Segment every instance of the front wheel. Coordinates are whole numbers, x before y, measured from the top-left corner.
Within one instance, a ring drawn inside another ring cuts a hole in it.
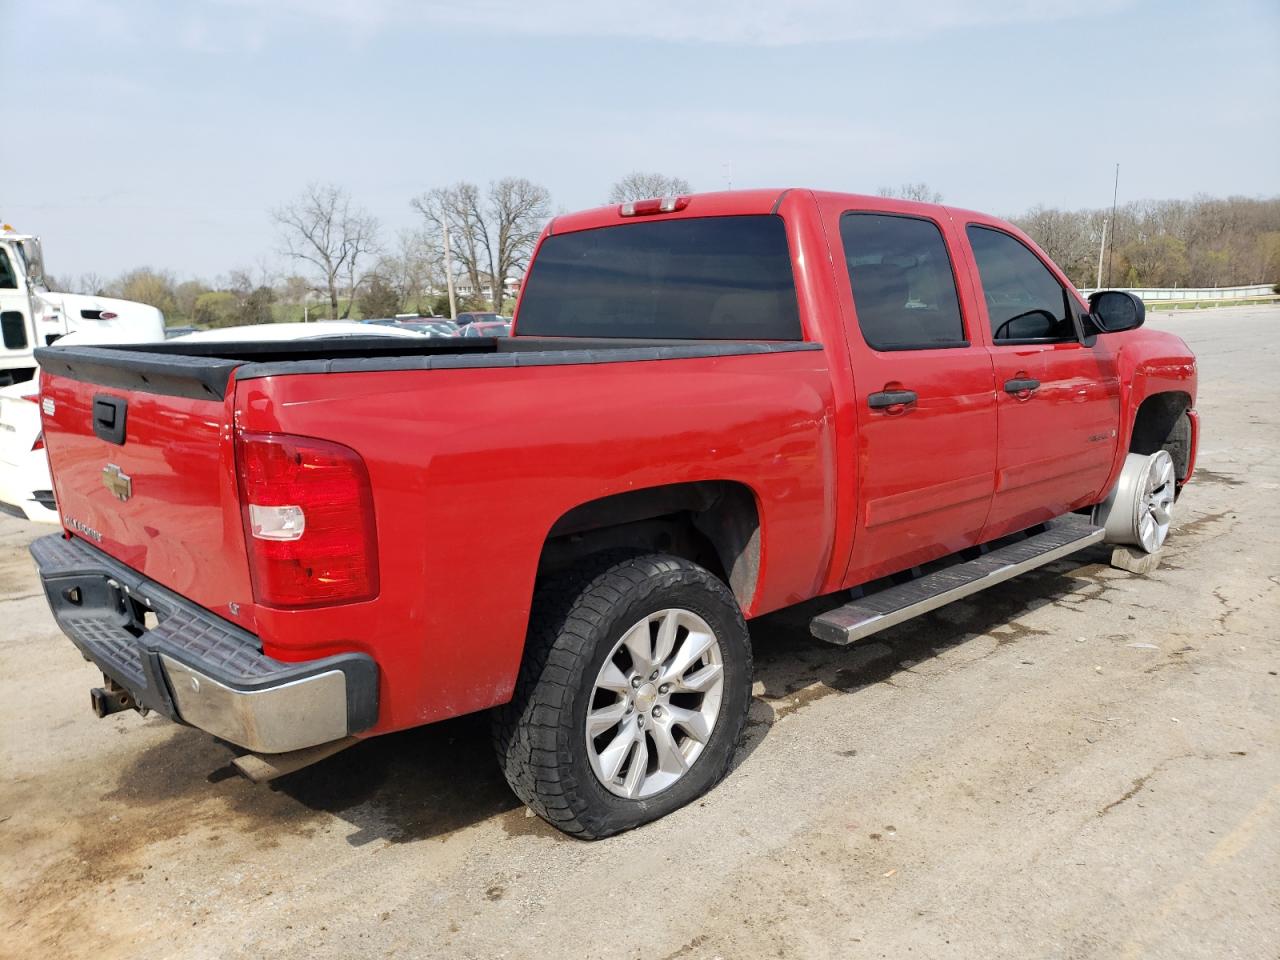
[[[750,700],[751,658],[747,629],[733,595],[717,577],[692,562],[671,556],[650,555],[620,560],[599,560],[540,590],[535,600],[528,645],[513,701],[495,711],[494,736],[499,760],[512,788],[527,805],[558,829],[583,838],[602,838],[658,818],[701,796],[725,775],[741,733]]]
[[[1106,543],[1134,546],[1153,554],[1162,547],[1169,533],[1176,493],[1174,464],[1168,451],[1161,450],[1151,455],[1128,454],[1117,483],[1106,500],[1095,509],[1095,523],[1104,527]]]

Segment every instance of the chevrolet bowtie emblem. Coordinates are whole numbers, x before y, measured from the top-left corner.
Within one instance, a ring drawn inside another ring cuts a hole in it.
[[[109,464],[102,470],[102,483],[120,501],[126,501],[132,496],[132,482],[130,477],[126,474],[115,464]]]

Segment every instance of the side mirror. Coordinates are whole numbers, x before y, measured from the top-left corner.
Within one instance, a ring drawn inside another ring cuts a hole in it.
[[[44,288],[45,284],[44,268],[41,243],[37,238],[26,239],[18,242],[26,265],[27,280],[30,285],[37,288]]]
[[[1145,304],[1139,297],[1129,292],[1109,290],[1095,292],[1089,297],[1090,315],[1095,325],[1104,333],[1115,333],[1134,329],[1142,325],[1145,319]]]

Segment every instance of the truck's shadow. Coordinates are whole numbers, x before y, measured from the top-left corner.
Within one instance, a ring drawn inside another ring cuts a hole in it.
[[[1010,581],[887,630],[849,647],[836,647],[816,640],[808,634],[809,619],[844,602],[842,596],[824,597],[753,621],[751,628],[757,682],[764,686],[758,693],[747,738],[748,744],[763,737],[772,723],[815,700],[836,693],[851,693],[873,684],[892,681],[898,672],[981,636],[991,636],[1000,645],[1047,636],[1047,632],[1020,624],[1019,617],[1050,604],[1068,608],[1095,602],[1107,603],[1108,579],[1123,575],[1110,570],[1107,561],[1111,547],[1095,546]]]
[[[277,819],[326,812],[358,828],[347,839],[357,845],[378,839],[399,843],[438,837],[497,816],[508,833],[562,837],[539,820],[528,818],[498,770],[489,739],[487,716],[463,718],[369,741],[264,787],[225,783],[216,784],[234,794],[233,803],[243,816]],[[1015,622],[1021,615],[1046,604],[1072,605],[1106,602],[1106,548],[1094,548],[845,649],[814,641],[807,631],[808,619],[820,610],[840,604],[840,597],[826,598],[752,622],[757,688],[746,734],[735,765],[743,763],[764,740],[773,722],[823,696],[852,693],[874,683],[889,682],[907,664],[918,662],[986,633],[1003,643],[1032,640],[1042,633]],[[224,769],[209,778],[215,782],[229,775]],[[145,769],[146,757],[139,757],[137,773]],[[270,801],[259,793],[266,789],[274,795]],[[203,736],[185,730],[183,736]]]

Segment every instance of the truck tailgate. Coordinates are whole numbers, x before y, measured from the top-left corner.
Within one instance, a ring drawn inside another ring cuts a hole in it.
[[[45,369],[41,393],[45,439],[64,526],[148,578],[229,619],[241,620],[236,604],[251,610],[252,595],[235,479],[231,403],[208,390],[206,398],[149,392],[144,381],[124,388],[75,379],[75,371]]]

